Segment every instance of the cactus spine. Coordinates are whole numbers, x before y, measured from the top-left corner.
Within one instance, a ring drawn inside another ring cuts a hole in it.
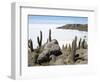
[[[42,31],[40,31],[40,39],[38,35],[37,40],[39,48],[42,46]]]

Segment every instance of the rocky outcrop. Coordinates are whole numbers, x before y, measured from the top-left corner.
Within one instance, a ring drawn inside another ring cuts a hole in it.
[[[58,56],[62,54],[58,41],[56,39],[52,39],[54,40],[51,40],[51,42],[46,43],[43,50],[39,55],[37,59],[37,63],[40,64],[44,62],[48,62],[49,61],[54,57],[50,55]]]
[[[75,30],[84,31],[88,31],[88,25],[86,24],[66,24],[66,25],[59,27],[56,28],[59,29],[68,29]]]
[[[72,42],[72,46],[71,44],[67,44],[62,46],[62,48],[61,50],[58,42],[56,39],[52,39],[51,36],[51,30],[49,30],[49,36],[46,43],[42,44],[42,31],[40,31],[40,38],[39,36],[37,40],[38,44],[38,46],[35,50],[35,47],[33,50],[33,43],[31,39],[29,40],[28,41],[28,66],[41,66],[39,65],[43,66],[56,65],[64,65],[79,64],[87,64],[88,62],[88,55],[87,50],[88,52],[88,47],[87,40],[84,38],[82,41],[81,37],[77,46],[77,37],[74,38]]]

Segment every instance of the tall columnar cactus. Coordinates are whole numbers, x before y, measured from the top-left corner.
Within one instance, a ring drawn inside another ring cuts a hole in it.
[[[75,36],[75,40],[76,50],[77,48],[77,36]]]
[[[49,42],[51,42],[51,29],[49,29]]]
[[[82,47],[83,49],[87,49],[87,43],[84,38],[82,42]]]
[[[71,45],[69,43],[68,51],[71,52]]]
[[[28,41],[28,47],[30,48],[31,52],[34,51],[33,47],[33,43],[31,39],[29,40]]]
[[[85,39],[83,39],[82,44],[82,48],[84,48]]]
[[[64,45],[62,45],[62,49],[64,49]]]
[[[78,49],[82,48],[81,47],[81,40],[83,39],[80,38],[78,46]]]
[[[72,43],[72,58],[71,56],[73,63],[75,62],[75,58],[77,46],[77,37],[75,35],[75,38]]]
[[[40,39],[38,35],[37,40],[39,48],[42,46],[42,31],[40,31]]]
[[[67,43],[65,47],[67,50]]]

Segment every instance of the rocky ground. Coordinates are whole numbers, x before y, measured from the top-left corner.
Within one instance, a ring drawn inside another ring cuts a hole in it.
[[[46,43],[40,47],[36,49],[32,50],[29,48],[28,49],[28,66],[43,66],[58,65],[67,65],[74,64],[72,65],[77,64],[87,64],[88,62],[88,49],[85,41],[83,45],[82,41],[81,44],[79,47],[71,47],[73,46],[64,47],[61,49],[57,40],[55,39],[51,40],[51,41]],[[73,44],[75,44],[75,39],[74,42]]]

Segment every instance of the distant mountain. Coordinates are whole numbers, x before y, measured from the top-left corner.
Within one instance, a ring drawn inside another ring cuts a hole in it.
[[[56,28],[59,29],[69,29],[82,31],[88,31],[88,25],[86,24],[66,24],[66,25],[59,27]]]

